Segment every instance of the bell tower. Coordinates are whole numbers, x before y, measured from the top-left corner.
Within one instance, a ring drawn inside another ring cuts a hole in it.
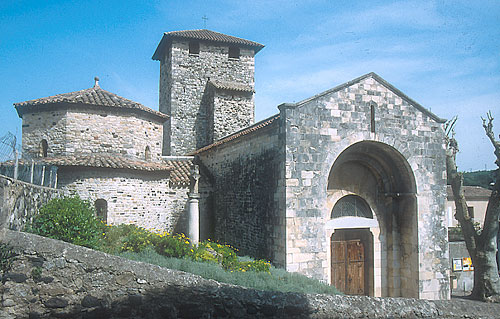
[[[164,125],[163,155],[184,155],[254,123],[254,55],[265,46],[258,43],[204,29],[168,32],[164,34],[152,58],[160,62],[159,105],[160,112],[167,114],[169,118]]]

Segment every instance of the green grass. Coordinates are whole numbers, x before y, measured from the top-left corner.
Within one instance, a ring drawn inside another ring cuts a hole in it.
[[[255,272],[251,271],[245,272],[234,272],[226,271],[218,265],[213,263],[199,262],[192,261],[188,259],[182,259],[165,257],[156,253],[151,247],[138,253],[128,252],[122,252],[117,255],[129,259],[148,263],[171,269],[183,271],[198,275],[204,278],[255,289],[272,291],[291,292],[319,294],[340,294],[334,287],[311,278],[299,274],[286,272],[285,270],[271,267],[270,273],[264,272]],[[241,260],[251,260],[248,258],[241,258]]]

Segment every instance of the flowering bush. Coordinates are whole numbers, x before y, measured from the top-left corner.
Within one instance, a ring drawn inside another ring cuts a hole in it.
[[[269,273],[270,272],[271,264],[268,262],[264,260],[256,260],[254,261],[249,261],[239,262],[237,271],[245,272],[248,271],[261,272],[265,272]]]
[[[190,252],[191,246],[188,238],[183,234],[176,234],[172,235],[167,233],[157,234],[156,233],[155,244],[154,246],[157,253],[166,257],[183,258],[187,256]]]
[[[191,249],[189,258],[190,257],[193,261],[212,262],[217,263],[227,270],[229,269],[233,269],[237,263],[237,256],[234,250],[231,246],[227,245],[223,245],[218,243],[212,242],[208,240],[200,243],[196,246]]]
[[[27,231],[36,234],[91,248],[99,248],[104,230],[104,225],[95,215],[93,206],[87,201],[77,197],[70,197],[56,198],[50,201],[41,208],[38,214],[34,216],[32,220],[27,226]]]
[[[121,249],[123,251],[141,252],[146,248],[153,245],[156,239],[155,234],[143,228],[133,225],[129,225],[129,231],[123,240],[123,243]]]

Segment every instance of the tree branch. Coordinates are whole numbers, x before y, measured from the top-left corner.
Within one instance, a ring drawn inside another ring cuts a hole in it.
[[[445,124],[445,129],[446,135],[445,139],[447,148],[446,151],[446,164],[447,174],[453,193],[456,210],[455,217],[460,223],[468,251],[474,261],[476,257],[477,241],[479,237],[479,232],[474,228],[473,220],[469,214],[463,188],[463,178],[462,174],[458,172],[456,164],[456,155],[458,151],[458,143],[454,137],[454,128],[457,118],[455,117]]]
[[[491,114],[490,110],[487,114],[488,123],[486,123],[486,119],[482,118],[483,123],[483,127],[485,130],[486,135],[487,135],[494,147],[494,154],[495,154],[497,158],[495,163],[500,169],[500,141],[496,141],[493,130],[493,121],[494,119]],[[500,139],[500,134],[499,137]]]
[[[486,243],[497,236],[498,232],[500,212],[500,170],[497,170],[495,183],[493,187],[492,193],[489,199],[484,221],[483,232],[481,235],[482,239]],[[496,156],[496,164],[500,169],[500,141],[496,140],[493,131],[493,118],[490,110],[487,114],[488,123],[483,117],[482,119],[485,132],[494,147],[494,153]]]

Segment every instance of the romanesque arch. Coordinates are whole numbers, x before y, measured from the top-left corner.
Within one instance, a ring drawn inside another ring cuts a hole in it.
[[[345,292],[379,296],[393,296],[418,297],[418,247],[416,185],[413,171],[404,156],[394,148],[384,143],[372,141],[362,141],[347,147],[336,159],[329,173],[327,191],[327,201],[330,213],[348,198],[352,201],[357,198],[358,203],[367,203],[363,213],[346,213],[330,215],[326,227],[330,245],[329,265],[332,271],[330,282],[338,281],[334,269],[339,261],[338,245],[351,245],[347,242],[359,240],[358,246],[363,246],[366,262],[364,266],[363,278],[357,278],[364,283],[363,289],[344,286]],[[345,280],[353,280],[357,275],[346,272]],[[350,254],[359,254],[361,250],[356,251]],[[349,267],[348,260],[345,267]],[[369,215],[373,212],[373,218]]]

